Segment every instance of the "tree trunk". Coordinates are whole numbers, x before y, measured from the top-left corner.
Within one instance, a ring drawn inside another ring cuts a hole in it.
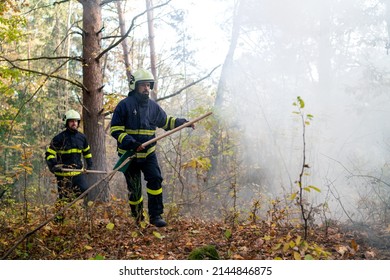
[[[127,40],[126,37],[122,42],[123,53],[125,66],[127,79],[128,81],[128,86],[130,90],[130,85],[131,77],[133,70],[130,62],[129,51]],[[123,13],[120,0],[116,2],[119,22],[120,32],[121,37],[125,37],[126,36],[126,32],[125,19]]]
[[[382,2],[385,4],[385,19],[387,31],[388,36],[386,44],[386,48],[387,54],[389,54],[390,44],[390,1],[388,0]]]
[[[240,7],[240,0],[235,8],[235,12],[233,21],[232,32],[232,36],[230,42],[229,49],[222,67],[221,74],[218,86],[217,91],[214,107],[218,115],[218,110],[223,110],[223,104],[225,100],[225,95],[228,90],[229,85],[227,83],[231,74],[229,72],[232,68],[234,53],[236,48],[240,33],[239,33],[242,14]],[[221,149],[222,133],[222,129],[218,122],[218,116],[216,119],[217,121],[215,129],[212,130],[210,143],[211,149],[211,167],[208,173],[209,184],[213,184],[210,180],[216,176],[219,167],[221,163],[221,156],[222,152]]]
[[[154,37],[155,39],[153,21],[154,19],[153,10],[151,9],[153,6],[152,0],[146,0],[147,16],[148,28],[149,38],[150,58],[151,67],[151,71],[155,79],[154,87],[150,97],[154,100],[158,99],[157,98],[158,87],[157,80],[156,59]]]
[[[327,1],[321,2],[320,17],[320,29],[319,50],[318,72],[319,76],[319,93],[322,100],[322,106],[332,107],[334,100],[332,96],[332,68],[331,64],[332,56],[331,49],[332,51],[331,40],[331,32],[330,28],[331,22],[331,4]]]
[[[105,136],[104,126],[103,103],[103,74],[100,60],[96,59],[97,55],[101,52],[102,23],[101,8],[101,0],[78,0],[83,6],[83,83],[84,87],[83,92],[83,108],[84,132],[89,142],[93,157],[94,169],[99,170],[106,170],[107,166],[106,161]],[[108,198],[107,186],[102,184],[94,189],[90,194],[89,199],[106,201]],[[90,186],[102,178],[104,175],[97,174],[88,174],[88,182]]]

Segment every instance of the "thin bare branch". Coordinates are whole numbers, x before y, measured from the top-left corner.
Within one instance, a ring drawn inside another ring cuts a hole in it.
[[[6,142],[9,142],[16,118],[18,117],[22,110],[34,97],[41,89],[51,76],[52,75],[46,75],[46,78],[30,97],[29,99],[24,102],[18,110],[14,117],[12,119],[10,127],[8,131],[8,141]],[[53,71],[51,72],[53,73],[59,70],[63,65],[67,63],[67,61],[59,66]]]
[[[341,198],[338,192],[336,187],[335,187],[333,182],[329,182],[328,184],[328,188],[330,192],[337,201],[338,203],[342,209],[344,213],[351,222],[354,223],[354,221],[344,206],[341,200]],[[333,188],[333,190],[331,189]],[[332,185],[332,188],[331,187]]]
[[[339,161],[335,159],[325,155],[328,158],[336,162],[341,166],[343,167],[345,171],[347,171],[350,175],[350,177],[356,177],[367,178],[375,180],[375,181],[383,184],[389,187],[390,187],[390,183],[388,183],[377,177],[370,175],[359,174],[355,174],[351,171],[344,165]]]
[[[174,93],[170,95],[166,96],[163,97],[156,100],[156,102],[170,98],[179,94],[186,89],[187,89],[196,84],[202,81],[211,76],[211,75],[217,68],[221,66],[222,65],[218,65],[213,70],[212,69],[210,73],[203,77],[189,84],[188,84]],[[104,116],[106,116],[111,114],[114,112],[111,110],[106,112],[105,111]],[[124,95],[122,96],[128,96],[126,95],[128,94]]]
[[[69,32],[72,27],[67,31],[67,32],[66,36],[65,36],[54,50],[53,52],[56,52],[57,50],[65,40],[67,40],[69,36],[74,34],[79,35],[82,37],[84,35],[80,32],[75,31]],[[75,27],[79,28],[81,31],[82,29],[77,26]]]
[[[52,4],[53,6],[68,2],[71,0],[63,0],[61,1],[57,1]]]
[[[83,84],[77,81],[75,81],[59,76],[53,75],[53,74],[49,74],[42,72],[34,70],[28,69],[21,67],[18,66],[8,59],[4,57],[0,56],[0,59],[2,59],[6,61],[10,64],[12,65],[12,67],[25,72],[33,73],[39,75],[45,76],[49,78],[55,78],[61,80],[66,81],[70,83],[87,91]],[[66,64],[69,60],[66,60],[61,66],[61,67]],[[57,68],[55,71],[56,72],[61,68]],[[54,71],[52,72],[53,73],[54,73]]]
[[[175,92],[169,95],[156,99],[156,101],[161,101],[175,96],[180,94],[183,91],[206,79],[210,77],[215,70],[221,66],[222,65],[219,65],[214,68],[205,76],[193,82],[188,84],[182,88]]]
[[[126,33],[121,38],[121,39],[116,42],[109,47],[102,51],[96,58],[96,60],[98,60],[104,55],[112,49],[119,45],[125,38],[127,38],[130,33],[134,27],[134,26],[136,19],[137,19],[142,16],[149,11],[152,10],[159,8],[168,4],[171,0],[168,0],[168,1],[164,3],[153,7],[149,9],[147,9],[141,13],[137,15],[133,18],[130,26]],[[108,1],[110,0],[106,0]]]
[[[118,2],[122,0],[105,0],[101,2],[100,6],[103,6],[112,2]]]
[[[45,4],[47,5],[38,6],[36,5],[31,8],[31,9],[21,15],[25,15],[37,10],[46,8],[51,7],[53,6],[62,4],[71,1],[69,0],[63,0],[61,1],[57,1],[53,3]]]
[[[358,177],[371,179],[375,181],[376,182],[378,182],[383,184],[387,186],[388,187],[390,187],[390,184],[377,177],[369,175],[362,175],[352,174],[351,177]]]
[[[4,57],[0,57],[1,58],[10,63],[17,62],[31,61],[48,60],[54,60],[67,59],[67,61],[69,61],[73,60],[82,62],[82,57],[78,56],[77,57],[59,56],[53,57],[41,56],[43,57],[27,58],[10,60]]]

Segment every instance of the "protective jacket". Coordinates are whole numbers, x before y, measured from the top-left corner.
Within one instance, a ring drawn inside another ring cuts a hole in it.
[[[77,131],[73,131],[69,129],[66,129],[54,137],[46,151],[46,161],[50,170],[52,171],[54,166],[58,164],[64,164],[63,168],[82,169],[83,165],[81,155],[83,155],[86,161],[88,170],[92,167],[92,155],[90,149],[90,147],[84,134]],[[75,176],[81,174],[81,172],[61,172],[55,171],[54,174],[58,176]]]
[[[124,154],[127,150],[134,150],[143,143],[152,139],[155,138],[156,128],[161,128],[165,130],[170,130],[187,122],[187,120],[183,118],[176,118],[171,116],[167,116],[165,112],[154,100],[142,98],[141,94],[131,91],[129,96],[119,102],[114,112],[111,122],[111,127],[110,131],[112,136],[117,140],[117,146],[118,154],[120,155]],[[137,160],[141,161],[155,151],[155,142],[136,154]]]

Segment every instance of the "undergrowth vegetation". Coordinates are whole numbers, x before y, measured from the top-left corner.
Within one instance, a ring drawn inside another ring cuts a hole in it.
[[[30,207],[27,215],[23,214],[23,204],[15,204],[1,209],[0,214],[0,254],[3,259],[38,260],[107,259],[105,260],[136,259],[148,260],[152,259],[169,260],[203,259],[240,260],[262,259],[271,260],[294,260],[361,259],[376,259],[380,257],[375,250],[360,242],[355,234],[344,232],[335,224],[326,227],[314,226],[309,229],[307,240],[303,238],[304,230],[299,223],[293,224],[284,213],[277,213],[286,210],[273,206],[264,217],[239,217],[234,223],[224,221],[224,219],[207,220],[186,217],[166,208],[168,226],[164,228],[157,228],[149,224],[147,220],[137,225],[129,214],[129,208],[125,201],[118,200],[108,203],[93,203],[85,204],[79,201],[66,211],[64,223],[46,222],[56,214],[53,206],[37,207]]]

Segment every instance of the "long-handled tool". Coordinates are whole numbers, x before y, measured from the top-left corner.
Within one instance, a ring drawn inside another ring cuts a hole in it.
[[[186,127],[192,126],[195,123],[207,117],[213,113],[209,112],[205,114],[192,120],[187,122],[182,125],[170,130],[165,133],[154,138],[142,144],[143,147],[147,147],[149,145],[156,142],[161,139],[166,137]],[[115,169],[120,166],[123,162],[125,160],[130,157],[135,157],[135,152],[132,150],[128,150],[123,154],[115,165],[114,168]],[[128,163],[119,169],[119,171],[124,172],[125,172],[127,168],[130,161]]]
[[[61,171],[64,172],[75,172],[88,173],[103,174],[107,174],[107,171],[95,170],[79,169],[62,168],[61,167]]]

